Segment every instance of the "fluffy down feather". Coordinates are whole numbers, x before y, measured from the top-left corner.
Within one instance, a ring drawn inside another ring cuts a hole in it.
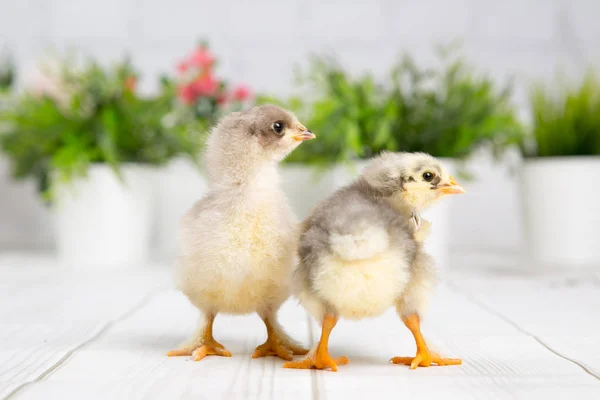
[[[283,332],[275,317],[276,312],[289,295],[291,275],[295,264],[298,232],[297,222],[280,187],[277,164],[302,141],[315,137],[291,113],[274,106],[261,106],[242,113],[233,113],[223,119],[209,136],[205,157],[207,174],[210,182],[208,194],[196,203],[182,219],[180,229],[180,254],[177,262],[176,277],[178,287],[201,312],[200,329],[189,342],[200,346],[208,340],[212,346],[212,317],[219,313],[238,314],[258,313],[265,322],[269,336],[266,346],[286,345],[290,349],[278,350],[287,359],[289,350],[295,353],[303,350]],[[178,355],[187,353],[189,346],[171,353]],[[262,356],[270,352],[256,349]]]
[[[429,187],[424,190],[419,187],[407,194],[406,187],[417,183],[411,174],[419,173],[420,168],[431,168],[442,175],[443,171],[435,159],[423,154],[386,154],[372,161],[357,181],[337,192],[318,206],[303,226],[299,246],[300,263],[295,273],[294,290],[301,303],[317,320],[321,320],[326,312],[343,317],[356,319],[378,315],[395,305],[401,315],[412,313],[422,314],[425,310],[436,280],[434,261],[424,252],[422,244],[429,232],[430,224],[426,220],[416,233],[411,217],[422,205],[435,199],[420,200],[418,191],[431,198]],[[406,197],[417,198],[417,204],[412,204]]]

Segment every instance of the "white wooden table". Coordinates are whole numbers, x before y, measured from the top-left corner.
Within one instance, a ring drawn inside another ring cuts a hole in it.
[[[196,310],[174,289],[168,267],[155,266],[126,271],[76,272],[61,269],[46,257],[0,256],[0,399],[255,399],[375,399],[384,398],[419,399],[600,399],[600,273],[588,272],[546,275],[542,278],[507,272],[503,264],[471,259],[463,264],[472,264],[446,275],[445,283],[440,286],[424,325],[425,337],[444,355],[463,358],[463,366],[422,368],[413,371],[386,361],[394,355],[414,355],[414,342],[392,310],[381,318],[358,322],[340,322],[332,334],[331,354],[349,356],[351,364],[341,367],[339,372],[286,370],[277,358],[250,359],[251,352],[267,336],[257,316],[239,317],[219,316],[215,325],[215,337],[234,353],[232,358],[210,357],[196,363],[185,357],[169,358],[164,354],[192,333],[196,322]],[[287,302],[279,316],[291,334],[311,346],[319,334],[318,326],[293,302]]]

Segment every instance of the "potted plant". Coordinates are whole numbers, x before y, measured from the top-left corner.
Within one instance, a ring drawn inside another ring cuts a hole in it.
[[[465,167],[465,160],[483,146],[490,147],[496,156],[511,143],[515,143],[520,136],[521,129],[510,99],[511,95],[510,84],[500,89],[491,78],[474,73],[469,65],[462,59],[453,46],[438,48],[439,65],[434,67],[419,67],[409,55],[404,55],[391,71],[389,82],[388,96],[384,113],[390,122],[382,134],[372,139],[376,146],[385,146],[389,150],[397,150],[428,153],[439,159],[450,171],[464,180],[469,178],[469,172]],[[450,218],[456,218],[456,227],[470,215],[456,215],[457,208],[453,207],[454,198],[436,205],[426,212],[425,217],[433,221],[434,229],[426,244],[441,266],[447,265],[449,245]]]
[[[26,91],[7,107],[0,116],[0,145],[10,161],[15,178],[20,179],[32,178],[36,181],[39,193],[51,205],[56,223],[56,243],[59,256],[63,263],[79,267],[106,266],[138,266],[147,259],[150,242],[153,213],[154,186],[150,167],[163,164],[175,155],[190,150],[186,141],[165,129],[161,121],[166,106],[162,98],[143,98],[136,94],[137,74],[127,61],[107,69],[91,60],[79,68],[72,62],[46,62],[39,70],[36,81],[28,83]]]
[[[488,144],[498,153],[509,143],[515,143],[520,131],[510,100],[510,86],[499,90],[490,78],[473,74],[470,67],[458,57],[453,47],[441,47],[438,52],[440,65],[432,68],[420,66],[406,53],[392,69],[387,79],[379,82],[369,75],[353,77],[332,60],[316,58],[309,73],[302,82],[309,84],[305,94],[283,103],[298,113],[319,138],[297,150],[287,159],[287,163],[301,163],[308,170],[320,167],[327,170],[321,181],[328,185],[328,190],[317,186],[314,194],[309,182],[303,183],[302,196],[296,193],[293,197],[303,207],[300,211],[309,212],[316,201],[353,179],[365,164],[364,160],[383,151],[427,152],[440,159],[450,170],[466,172],[457,165],[481,146]],[[449,202],[443,202],[431,209],[426,217],[432,220],[435,227],[427,245],[442,265],[446,263],[448,248]]]
[[[378,132],[385,121],[381,114],[383,109],[382,102],[385,98],[383,88],[368,74],[352,78],[334,59],[313,57],[308,71],[300,72],[297,76],[299,94],[282,101],[269,96],[258,97],[259,102],[278,104],[295,112],[299,119],[316,134],[318,140],[313,140],[298,148],[287,157],[282,167],[283,186],[297,215],[301,218],[307,217],[315,205],[333,191],[350,181],[365,164],[364,160],[377,152],[367,141],[371,132]]]
[[[157,246],[159,258],[170,259],[176,254],[177,246],[178,223],[183,214],[205,193],[207,182],[202,172],[200,154],[205,140],[212,126],[218,122],[219,118],[230,112],[238,111],[248,106],[253,97],[249,87],[241,85],[231,88],[228,82],[216,75],[217,59],[206,43],[199,43],[177,66],[177,74],[174,78],[162,77],[162,97],[170,99],[171,108],[163,120],[170,130],[194,143],[195,151],[191,156],[184,154],[171,160],[167,166],[160,171],[157,197],[158,203]]]
[[[537,86],[531,93],[532,126],[521,146],[525,159],[522,171],[522,189],[528,247],[532,259],[540,266],[598,266],[600,261],[600,192],[597,187],[595,178],[600,172],[600,81],[594,73],[588,72],[581,84],[575,87],[559,86],[557,90]]]

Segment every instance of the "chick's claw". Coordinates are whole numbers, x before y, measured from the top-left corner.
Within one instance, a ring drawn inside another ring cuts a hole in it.
[[[308,353],[308,351],[304,349],[286,334],[277,328],[277,324],[273,320],[273,315],[269,316],[263,317],[267,332],[267,339],[262,345],[258,346],[252,356],[254,358],[269,356],[276,356],[284,360],[289,361],[293,360],[293,355],[303,355]]]
[[[282,359],[289,361],[293,359],[293,350],[289,349],[285,346],[275,339],[269,338],[265,343],[257,347],[252,356],[252,358],[258,358],[268,356],[276,356]]]
[[[214,355],[226,357],[231,357],[231,353],[227,350],[223,348],[213,345],[203,345],[194,350],[192,354],[193,358],[194,356],[194,361],[199,361],[208,355]]]
[[[324,370],[330,368],[333,372],[337,372],[338,368],[337,369],[338,365],[345,365],[349,363],[348,358],[344,356],[333,359],[328,355],[318,355],[314,357],[308,357],[302,360],[298,361],[284,363],[283,367],[293,369],[315,369]]]
[[[231,353],[222,345],[215,341],[210,343],[194,346],[185,347],[168,352],[168,357],[181,356],[193,356],[194,361],[199,361],[208,355],[214,355],[226,357],[231,357]]]
[[[182,348],[180,349],[172,350],[167,353],[167,356],[170,357],[187,356],[191,356],[194,349],[188,348]]]
[[[433,364],[437,364],[439,366],[458,365],[462,364],[462,359],[442,358],[438,353],[423,351],[418,351],[415,357],[394,357],[390,359],[390,362],[394,364],[401,364],[410,366],[411,369],[415,369],[418,367],[428,367]]]

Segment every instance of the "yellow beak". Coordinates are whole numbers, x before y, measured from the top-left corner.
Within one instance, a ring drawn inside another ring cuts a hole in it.
[[[458,184],[452,176],[450,176],[449,179],[449,183],[440,185],[438,186],[438,190],[439,190],[444,194],[462,194],[466,192],[464,188]]]
[[[316,136],[309,130],[304,126],[302,124],[298,123],[297,130],[298,128],[299,133],[291,137],[297,141],[301,141],[310,140],[316,138]]]

